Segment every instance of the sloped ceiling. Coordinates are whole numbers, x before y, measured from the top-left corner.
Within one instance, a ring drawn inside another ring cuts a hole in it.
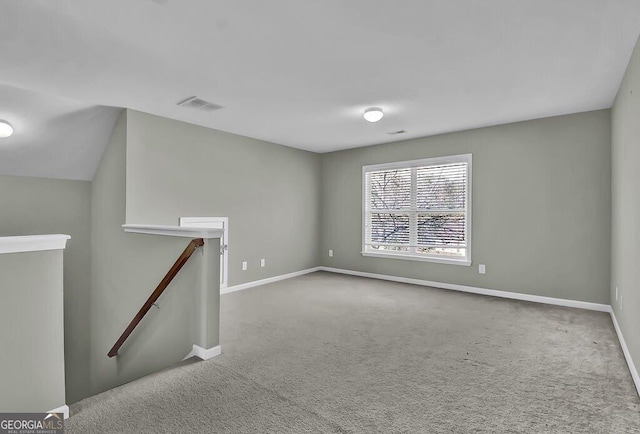
[[[29,90],[54,97],[83,101],[88,107],[103,106],[126,107],[299,148],[323,152],[528,119],[599,109],[611,106],[640,29],[640,1],[636,0],[348,0],[239,0],[155,0],[0,0],[0,84]],[[193,95],[225,107],[207,113],[175,105]],[[387,114],[376,125],[365,122],[360,115],[367,106],[381,106]],[[86,176],[96,164],[93,159],[81,176]],[[406,129],[405,135],[391,136],[386,133]],[[100,153],[99,143],[92,158]]]
[[[8,119],[14,128],[14,135],[8,138],[0,139],[0,174],[9,175],[88,180],[92,179],[120,110],[110,107],[92,106],[79,102],[12,87],[0,85],[0,119]]]

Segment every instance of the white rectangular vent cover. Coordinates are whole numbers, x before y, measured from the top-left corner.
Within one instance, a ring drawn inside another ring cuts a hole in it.
[[[186,99],[178,103],[177,105],[205,111],[212,111],[224,108],[219,105],[206,101],[195,96]]]

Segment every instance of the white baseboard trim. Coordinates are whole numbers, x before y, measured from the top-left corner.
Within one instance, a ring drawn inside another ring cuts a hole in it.
[[[453,284],[409,278],[349,270],[327,267],[318,267],[323,271],[391,281],[438,288],[483,295],[534,302],[596,311],[607,312],[611,311],[611,305],[548,297],[544,296],[533,295],[497,290],[475,287]]]
[[[616,333],[623,351],[624,356],[628,366],[630,372],[634,382],[639,396],[640,396],[640,377],[638,372],[633,361],[625,340],[616,318],[615,314],[612,309],[610,312]]]
[[[69,417],[69,408],[67,405],[63,405],[63,406],[56,408],[47,412],[48,413],[63,413],[64,415],[64,419],[68,419]]]
[[[244,284],[236,285],[221,289],[220,293],[225,294],[246,289],[266,284],[288,279],[299,276],[319,271],[323,267],[316,267],[307,269],[295,272],[259,280],[245,283]]]
[[[395,276],[348,270],[322,266],[312,268],[230,287],[221,290],[221,294],[233,292],[295,277],[318,271],[322,271],[397,282],[452,290],[476,294],[561,306],[610,313],[611,317],[627,363],[637,390],[640,396],[640,377],[631,356],[611,306],[604,304],[556,298],[475,287],[439,282]],[[195,345],[191,353],[184,359],[195,355],[204,360],[219,355],[221,351],[219,346],[206,350]]]
[[[208,360],[221,354],[221,347],[220,345],[207,349],[194,344],[190,353],[182,359],[185,360],[191,357],[197,357],[203,360]]]

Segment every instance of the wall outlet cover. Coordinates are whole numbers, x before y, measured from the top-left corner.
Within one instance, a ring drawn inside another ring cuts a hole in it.
[[[242,264],[242,270],[245,271],[247,270],[248,266],[248,265],[247,261],[243,261]]]
[[[333,257],[333,250],[329,250],[328,255],[329,257]]]
[[[486,274],[486,268],[485,264],[479,264],[479,271],[478,269],[479,274]]]
[[[265,258],[262,258],[260,262],[261,267],[265,267],[266,263],[266,262]]]

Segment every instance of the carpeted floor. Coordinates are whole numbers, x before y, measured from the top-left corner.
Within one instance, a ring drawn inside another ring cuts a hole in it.
[[[465,433],[640,433],[640,403],[608,314],[475,295],[321,272],[222,296],[221,355],[207,362],[188,362],[72,405],[72,417],[66,421],[67,433]]]

